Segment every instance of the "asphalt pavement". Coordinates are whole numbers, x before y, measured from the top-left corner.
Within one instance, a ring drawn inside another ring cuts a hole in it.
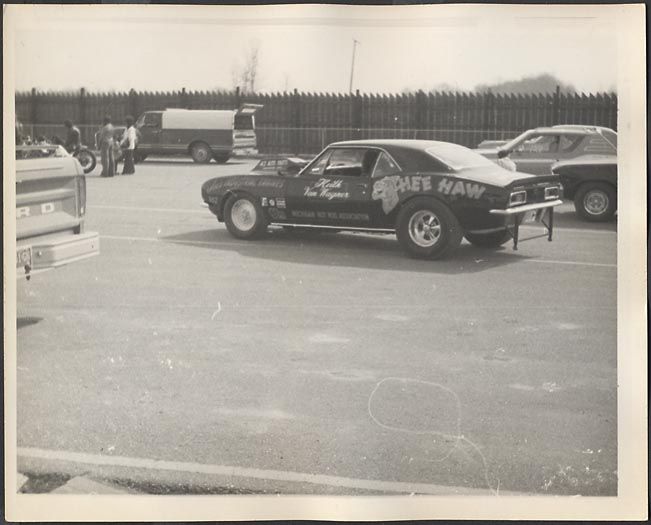
[[[136,175],[105,179],[89,174],[87,229],[100,232],[101,254],[94,258],[20,281],[18,288],[18,463],[26,492],[54,491],[81,477],[112,490],[155,493],[468,494],[558,494],[611,495],[617,494],[616,303],[616,223],[591,225],[577,219],[569,202],[558,209],[554,242],[538,239],[496,251],[479,250],[464,242],[454,258],[440,261],[415,261],[405,256],[394,237],[351,233],[298,235],[275,229],[262,241],[235,240],[201,203],[200,184],[214,176],[247,172],[256,162],[236,159],[225,165],[149,159],[136,167]]]

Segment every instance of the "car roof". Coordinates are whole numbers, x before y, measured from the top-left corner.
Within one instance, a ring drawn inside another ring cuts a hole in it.
[[[364,140],[353,140],[337,142],[330,144],[330,146],[344,147],[348,146],[373,147],[392,149],[392,148],[407,149],[422,151],[441,145],[446,145],[451,144],[447,142],[428,140],[406,139],[368,139]]]

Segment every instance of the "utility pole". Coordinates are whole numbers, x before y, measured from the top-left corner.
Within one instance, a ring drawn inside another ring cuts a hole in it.
[[[355,39],[353,39],[353,51],[352,55],[351,72],[350,77],[349,92],[352,92],[353,82],[354,69],[355,61],[355,57],[356,47],[360,42]]]

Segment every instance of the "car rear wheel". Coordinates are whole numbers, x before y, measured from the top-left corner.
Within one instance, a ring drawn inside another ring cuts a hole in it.
[[[582,218],[588,221],[595,222],[601,222],[611,220],[614,214],[617,206],[617,197],[614,188],[604,183],[595,182],[581,185],[575,195],[574,202],[576,212]]]
[[[212,153],[209,146],[205,143],[197,143],[192,146],[190,151],[193,161],[197,163],[209,163],[212,157]]]
[[[497,248],[509,241],[512,237],[511,231],[505,230],[501,230],[501,231],[486,233],[474,233],[466,232],[464,235],[469,242],[475,246],[482,248]]]
[[[400,210],[397,220],[396,234],[400,243],[410,256],[416,258],[437,259],[451,254],[459,247],[463,234],[460,224],[450,209],[441,202],[423,197],[411,200]]]
[[[259,237],[266,231],[267,225],[261,206],[251,197],[234,195],[226,203],[224,213],[224,218],[228,231],[235,237],[241,239],[253,239]]]

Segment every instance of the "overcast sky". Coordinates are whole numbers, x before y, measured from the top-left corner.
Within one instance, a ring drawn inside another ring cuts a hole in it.
[[[398,92],[404,89],[428,89],[443,82],[466,90],[482,84],[549,73],[585,92],[613,90],[617,84],[617,29],[610,12],[594,6],[567,6],[559,8],[527,6],[516,9],[499,6],[360,7],[340,6],[201,7],[127,6],[97,6],[26,7],[16,19],[16,89],[77,89],[83,86],[91,91],[126,90],[133,87],[138,90],[204,90],[233,87],[232,72],[250,46],[259,46],[258,91],[281,91],[286,88],[320,92],[346,92],[349,86],[353,39],[358,40],[353,87],[365,92]]]

